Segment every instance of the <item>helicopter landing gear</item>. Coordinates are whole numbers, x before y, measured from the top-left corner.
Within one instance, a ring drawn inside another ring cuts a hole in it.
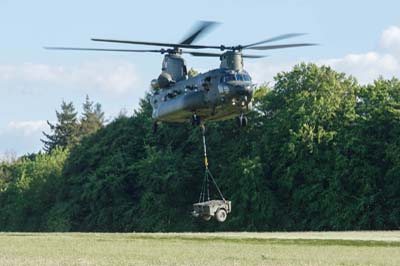
[[[200,117],[195,114],[197,113],[193,113],[191,121],[193,126],[200,126],[201,122],[201,118]]]
[[[158,132],[158,123],[156,120],[153,124],[153,132],[154,134]]]
[[[248,118],[242,113],[241,112],[240,116],[236,117],[238,118],[236,119],[239,127],[246,127],[248,123]]]

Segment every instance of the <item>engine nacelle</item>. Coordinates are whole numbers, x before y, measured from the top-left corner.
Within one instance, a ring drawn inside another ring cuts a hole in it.
[[[175,84],[176,83],[172,78],[171,74],[165,71],[162,71],[158,78],[157,82],[159,87],[164,88],[168,87]]]

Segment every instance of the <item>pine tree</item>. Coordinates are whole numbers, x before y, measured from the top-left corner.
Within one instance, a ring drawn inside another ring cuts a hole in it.
[[[93,133],[103,127],[105,121],[104,116],[104,112],[102,111],[101,104],[98,103],[94,104],[94,102],[90,100],[89,96],[87,94],[85,101],[83,105],[83,112],[82,117],[80,120],[80,137],[83,137]]]
[[[78,132],[79,126],[77,116],[77,112],[76,112],[72,102],[66,103],[64,100],[61,105],[61,112],[56,111],[57,121],[56,125],[51,123],[52,122],[46,121],[50,128],[51,133],[43,132],[46,139],[40,139],[44,144],[44,150],[49,153],[57,147],[70,148],[77,144],[79,140]]]

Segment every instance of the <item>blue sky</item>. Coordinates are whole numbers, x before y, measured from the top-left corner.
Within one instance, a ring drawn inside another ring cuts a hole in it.
[[[246,67],[256,82],[270,81],[277,72],[290,69],[294,64],[303,61],[330,65],[337,70],[352,74],[362,83],[370,82],[379,75],[386,77],[400,76],[400,2],[392,0],[370,1],[325,1],[305,0],[237,1],[233,0],[207,1],[118,1],[74,1],[36,1],[0,0],[0,31],[1,35],[0,70],[0,154],[14,152],[19,155],[29,152],[37,152],[42,146],[40,140],[42,130],[47,130],[45,120],[53,121],[62,100],[73,101],[79,111],[86,94],[101,104],[110,120],[125,108],[130,114],[149,87],[149,81],[159,74],[162,57],[156,54],[135,54],[80,52],[58,52],[43,50],[43,46],[56,46],[144,48],[139,46],[95,43],[89,39],[95,37],[171,42],[179,41],[197,20],[214,20],[222,23],[197,43],[204,44],[243,44],[253,42],[284,33],[305,32],[310,34],[288,41],[299,42],[318,42],[320,46],[266,52],[270,57],[245,62]],[[186,57],[188,66],[203,71],[219,65],[218,59]]]

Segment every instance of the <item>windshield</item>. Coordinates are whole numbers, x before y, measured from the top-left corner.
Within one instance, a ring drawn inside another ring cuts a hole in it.
[[[247,74],[246,73],[240,74],[239,73],[235,74],[230,74],[226,73],[225,75],[221,77],[221,82],[238,81],[251,81],[251,77]]]

